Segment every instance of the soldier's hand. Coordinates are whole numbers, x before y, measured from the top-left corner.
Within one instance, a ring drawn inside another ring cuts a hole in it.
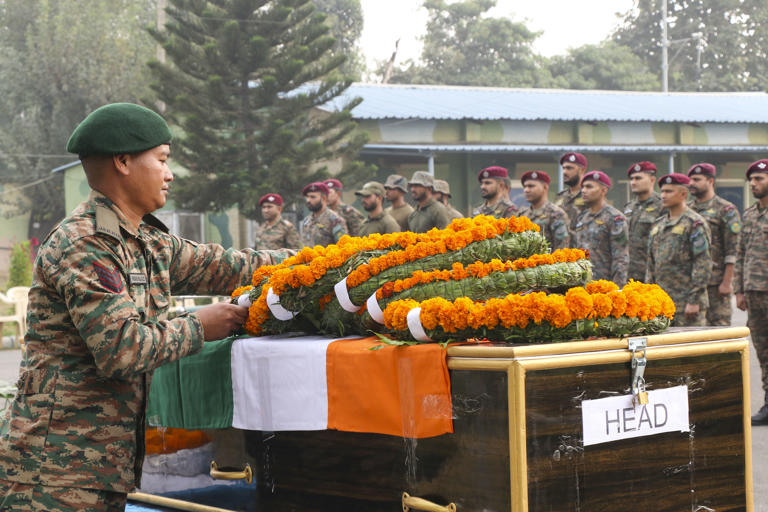
[[[723,281],[719,286],[719,287],[718,291],[720,296],[726,297],[732,295],[733,291],[732,283]]]
[[[690,304],[686,304],[685,311],[685,316],[688,317],[694,317],[699,314],[700,308],[700,307],[697,303],[696,305]]]
[[[202,324],[204,332],[204,337],[205,341],[211,341],[225,338],[229,336],[244,325],[248,316],[248,308],[237,305],[224,302],[214,304],[203,307],[198,310],[193,314],[198,317]]]
[[[745,295],[740,293],[735,294],[736,301],[736,305],[739,309],[744,311],[747,309],[747,305]]]

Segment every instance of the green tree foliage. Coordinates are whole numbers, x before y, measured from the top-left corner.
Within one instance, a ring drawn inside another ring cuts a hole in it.
[[[359,45],[359,40],[361,36],[364,24],[363,11],[359,0],[314,0],[317,10],[327,15],[327,22],[331,28],[331,34],[336,41],[333,50],[334,54],[342,54],[348,58],[341,67],[341,71],[347,76],[355,80],[359,80],[362,73],[365,69],[365,63]]]
[[[523,24],[508,19],[487,16],[487,11],[496,5],[496,0],[466,0],[449,3],[445,0],[425,0],[424,5],[428,11],[427,31],[423,39],[424,45],[419,63],[408,62],[405,69],[395,69],[390,79],[391,83],[427,83],[457,85],[512,87],[524,87],[545,86],[550,84],[550,77],[543,59],[533,53],[532,44],[539,34],[530,30]]]
[[[765,29],[768,18],[768,3],[764,0],[668,0],[669,39],[673,41],[669,51],[669,90],[674,91],[713,91],[762,90],[768,75],[768,36]],[[662,0],[637,0],[634,8],[627,13],[613,37],[616,42],[632,49],[657,76],[661,76]],[[701,34],[703,45],[699,46],[697,34]]]
[[[324,161],[343,161],[340,177],[356,176],[363,170],[362,164],[354,159],[365,141],[363,133],[353,133],[350,109],[359,103],[359,99],[344,103],[340,96],[351,84],[336,72],[346,59],[332,52],[335,42],[322,15],[309,0],[169,0],[166,31],[153,31],[153,36],[164,45],[170,63],[153,62],[150,66],[156,80],[152,86],[167,105],[166,117],[180,129],[180,135],[174,143],[173,156],[190,170],[190,175],[174,182],[175,196],[180,205],[195,211],[221,210],[237,204],[246,216],[256,218],[259,199],[266,192],[278,192],[290,201],[299,197],[303,185],[328,176],[328,168],[317,166]],[[333,111],[320,111],[315,108],[332,101],[339,107]]]
[[[144,63],[154,53],[155,44],[144,28],[155,16],[155,0],[2,0],[0,4],[0,101],[0,181],[5,184],[4,192],[0,191],[0,202],[10,208],[9,214],[32,211],[29,236],[43,237],[64,214],[63,175],[51,175],[51,169],[77,158],[65,152],[66,141],[74,128],[92,109],[112,101],[135,101],[150,94]]]
[[[549,68],[553,78],[553,86],[560,88],[576,89],[626,90],[645,91],[659,90],[660,84],[658,76],[649,70],[645,61],[633,53],[631,49],[611,41],[606,41],[597,45],[585,45],[568,51],[567,55],[552,57]]]
[[[16,286],[31,286],[32,282],[32,265],[30,247],[30,241],[25,241],[14,245],[11,250],[10,261],[9,278],[6,289]]]

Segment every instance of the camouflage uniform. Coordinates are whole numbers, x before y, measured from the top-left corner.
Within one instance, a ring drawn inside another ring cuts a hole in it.
[[[610,280],[621,286],[627,282],[628,250],[628,229],[624,215],[611,205],[606,204],[598,213],[593,214],[588,207],[581,212],[574,226],[572,234],[575,247],[589,250],[594,280]]]
[[[331,208],[335,213],[343,218],[346,224],[347,232],[350,236],[358,236],[360,227],[366,218],[365,215],[355,208],[349,205],[339,202],[336,208]]]
[[[741,229],[741,220],[738,210],[733,204],[715,195],[712,199],[701,202],[694,201],[688,205],[703,217],[709,224],[711,236],[711,245],[712,271],[708,288],[709,305],[707,312],[707,325],[722,326],[729,326],[731,322],[732,309],[731,302],[731,295],[721,296],[719,292],[719,286],[724,278],[725,264],[735,264]]]
[[[452,206],[452,205],[449,204],[445,205],[448,212],[450,222],[451,221],[455,219],[464,218],[464,215],[456,209]]]
[[[489,205],[487,201],[485,201],[480,205],[474,208],[472,212],[472,217],[479,215],[488,215],[497,218],[508,218],[517,215],[518,208],[506,198],[502,197],[495,205]]]
[[[541,228],[541,234],[546,237],[552,251],[570,246],[570,234],[568,228],[570,221],[565,211],[561,208],[546,200],[544,204],[540,209],[533,209],[530,205],[522,209],[518,215],[528,217]]]
[[[28,330],[25,337],[26,351],[17,385],[17,394],[5,417],[7,428],[0,439],[0,484],[9,487],[9,481],[32,486],[36,489],[11,488],[4,505],[23,502],[46,486],[47,500],[53,500],[51,487],[80,488],[124,494],[139,484],[144,453],[145,409],[153,369],[200,350],[204,341],[203,325],[194,314],[168,319],[171,294],[229,294],[234,287],[249,283],[253,272],[260,265],[276,263],[289,253],[224,250],[222,246],[197,244],[168,234],[166,229],[154,216],[146,215],[137,230],[111,200],[94,191],[91,196],[53,231],[39,249],[35,265],[33,284],[29,293]]]
[[[624,208],[624,214],[628,221],[629,229],[629,256],[628,279],[633,279],[637,281],[644,281],[646,277],[648,246],[648,240],[651,227],[657,218],[665,212],[661,204],[661,199],[658,193],[653,192],[648,199],[641,201],[635,199],[626,204]]]
[[[271,249],[279,249],[283,248],[298,249],[301,247],[298,233],[294,225],[290,222],[280,217],[277,222],[270,226],[265,223],[258,225],[255,232],[255,244],[254,249],[260,250]]]
[[[312,247],[316,245],[326,246],[336,243],[344,235],[348,234],[345,221],[338,215],[329,208],[325,207],[321,213],[316,217],[311,213],[302,220],[301,225],[301,233],[302,245]]]
[[[383,211],[378,217],[368,217],[362,224],[360,229],[359,236],[366,236],[375,233],[384,234],[400,232],[400,226],[390,215]]]
[[[585,204],[580,191],[575,194],[571,194],[570,189],[566,188],[557,194],[554,204],[564,210],[571,222],[570,228],[572,230],[580,213],[585,209]]]
[[[408,219],[410,215],[414,210],[414,209],[410,204],[406,203],[402,206],[397,208],[393,208],[392,206],[386,208],[384,211],[394,218],[399,225],[402,231],[408,231]]]
[[[671,221],[668,213],[657,219],[650,230],[648,249],[648,265],[645,282],[659,284],[675,302],[676,310],[673,326],[705,326],[708,303],[706,285],[709,281],[711,272],[710,237],[709,228],[706,222],[699,214],[688,208],[676,219]],[[686,320],[685,310],[686,304],[699,305],[701,310],[693,320]]]
[[[21,484],[14,482],[0,482],[0,510],[7,512],[28,512],[32,510],[43,510],[47,512],[71,512],[76,510],[83,512],[111,512],[125,510],[127,494],[100,490]]]
[[[750,329],[752,342],[761,367],[763,389],[768,391],[768,208],[761,208],[758,202],[744,212],[743,223],[734,271],[734,293],[745,295],[747,305],[748,319],[747,325]]]
[[[410,215],[408,221],[409,231],[419,233],[428,231],[433,228],[444,229],[449,223],[449,218],[448,213],[444,205],[440,203],[433,197],[428,201],[424,207],[418,206]]]

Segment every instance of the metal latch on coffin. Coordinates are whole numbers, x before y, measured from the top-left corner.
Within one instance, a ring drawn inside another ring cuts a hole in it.
[[[628,338],[628,349],[632,352],[631,359],[631,387],[633,398],[633,402],[637,405],[643,405],[648,403],[644,374],[647,362],[646,354],[647,344],[647,337]]]

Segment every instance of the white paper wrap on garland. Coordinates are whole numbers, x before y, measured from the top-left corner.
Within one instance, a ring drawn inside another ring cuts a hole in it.
[[[279,320],[284,321],[292,320],[298,313],[289,311],[283,307],[279,303],[279,296],[273,293],[271,286],[268,291],[267,297],[266,301],[269,308],[274,317]]]
[[[250,299],[249,293],[245,293],[237,297],[237,304],[240,306],[248,308],[252,305],[252,303]]]
[[[417,307],[409,311],[407,315],[407,323],[410,331],[415,340],[428,342],[435,341],[428,336],[420,320],[421,307]]]
[[[342,281],[338,282],[334,287],[335,294],[342,308],[346,311],[351,313],[355,313],[361,309],[360,305],[356,307],[349,297],[346,281],[346,276]]]
[[[373,320],[380,324],[384,325],[385,321],[384,316],[376,297],[376,292],[374,292],[367,301],[367,310]]]

